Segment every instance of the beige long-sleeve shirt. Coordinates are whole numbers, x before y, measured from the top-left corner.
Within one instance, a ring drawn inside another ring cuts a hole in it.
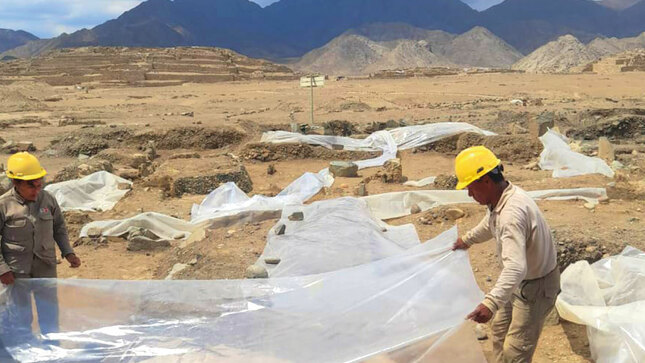
[[[31,202],[23,199],[14,188],[0,197],[0,275],[10,271],[21,274],[30,274],[34,256],[47,263],[52,265],[56,264],[55,246],[58,245],[62,255],[65,256],[74,252],[69,242],[68,234],[62,212],[55,198],[46,191],[41,191],[35,201]]]
[[[492,238],[497,241],[497,254],[503,269],[494,287],[486,296],[483,303],[494,313],[509,301],[513,293],[523,280],[529,280],[543,277],[556,268],[557,263],[556,250],[553,243],[550,229],[542,213],[536,203],[524,190],[509,183],[508,187],[504,191],[496,207],[488,212],[482,221],[462,238],[467,245],[484,242]]]

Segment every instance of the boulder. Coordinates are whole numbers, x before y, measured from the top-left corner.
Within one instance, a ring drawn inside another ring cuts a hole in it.
[[[246,270],[245,276],[248,278],[268,278],[268,272],[265,267],[254,265],[250,265]]]
[[[126,168],[118,170],[117,175],[125,179],[134,180],[140,178],[141,175],[139,170],[130,168]]]
[[[385,162],[383,171],[381,175],[383,182],[388,183],[403,183],[408,179],[403,176],[402,169],[401,159],[395,158],[396,159],[391,159]]]
[[[335,177],[357,177],[358,167],[355,163],[351,162],[341,161],[331,161],[329,169],[330,173]]]
[[[613,145],[608,139],[608,138],[603,136],[599,138],[598,145],[598,157],[610,163],[615,160],[615,150]]]

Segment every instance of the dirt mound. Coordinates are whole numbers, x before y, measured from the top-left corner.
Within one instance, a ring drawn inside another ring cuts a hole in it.
[[[86,176],[99,171],[104,171],[113,172],[113,166],[108,160],[90,159],[85,161],[79,161],[62,169],[61,171],[56,174],[53,180],[54,183],[76,179]]]
[[[323,123],[324,135],[346,136],[350,136],[357,131],[356,125],[348,121],[344,120],[334,120]]]
[[[637,138],[641,135],[645,135],[645,109],[596,109],[583,112],[579,115],[579,121],[580,127],[568,131],[567,136],[574,138],[589,140],[594,140],[601,136],[604,136],[616,139],[630,139]]]
[[[200,127],[180,127],[161,132],[155,131],[148,131],[134,135],[127,141],[132,142],[144,143],[151,140],[154,141],[158,149],[217,149],[225,146],[239,143],[245,136],[243,132],[230,128],[225,128],[211,129]]]
[[[498,157],[504,161],[525,161],[532,160],[540,154],[543,148],[539,140],[532,138],[528,135],[504,135],[484,136],[480,134],[472,133],[463,133],[417,148],[416,151],[433,151],[451,155],[455,155],[460,151],[472,146],[483,145],[492,150]]]
[[[152,130],[136,133],[129,129],[120,127],[92,127],[82,129],[72,133],[61,140],[56,140],[51,143],[53,149],[62,151],[65,155],[72,156],[83,154],[91,156],[97,154],[101,151],[110,148],[123,148],[146,144],[150,141],[154,141],[157,149],[215,149],[238,143],[244,138],[245,134],[239,131],[229,128],[209,129],[201,127],[184,127],[167,130],[157,131]]]
[[[458,180],[456,176],[452,175],[444,175],[442,174],[437,176],[434,182],[434,187],[435,189],[446,190],[455,190],[456,186],[457,186]]]
[[[586,234],[586,232],[579,232],[566,229],[554,231],[554,242],[556,243],[558,264],[561,271],[571,264],[583,260],[592,263],[598,261],[606,255],[615,255],[624,249],[626,243],[622,242],[604,241]]]
[[[381,153],[375,152],[345,151],[346,150],[330,150],[324,147],[293,143],[280,144],[266,143],[252,143],[245,145],[241,153],[241,157],[248,160],[255,160],[264,162],[271,161],[301,159],[343,160],[360,160],[376,157]]]
[[[0,87],[0,112],[21,112],[25,110],[35,111],[36,110],[48,110],[47,106],[43,103],[36,99],[28,97],[19,90],[11,86],[9,87]]]

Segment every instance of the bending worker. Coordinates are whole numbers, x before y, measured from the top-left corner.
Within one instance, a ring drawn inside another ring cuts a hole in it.
[[[488,149],[482,146],[475,146],[462,151],[456,158],[457,189],[467,188],[469,196],[479,203],[488,207],[487,215],[477,226],[455,242],[453,249],[468,249],[471,245],[492,239],[496,240],[497,254],[502,266],[502,271],[494,287],[467,318],[485,324],[492,318],[493,351],[498,362],[531,362],[546,317],[554,306],[556,297],[560,290],[560,274],[557,264],[555,247],[552,241],[550,229],[541,211],[534,201],[525,191],[504,179],[502,162]]]
[[[57,278],[56,267],[57,263],[55,245],[58,245],[63,257],[75,268],[81,266],[81,261],[75,254],[69,242],[65,222],[60,208],[54,197],[47,192],[42,190],[46,173],[35,156],[25,152],[19,152],[8,158],[6,175],[13,181],[13,188],[0,197],[0,281],[5,285],[13,285],[16,279],[31,278]],[[38,318],[41,334],[58,331],[58,313],[57,294],[55,286],[33,286],[29,290],[26,285],[16,284],[11,292],[12,304],[10,308],[12,311],[3,318],[3,329],[12,329],[12,334],[21,333],[31,334],[32,315],[31,292],[33,292],[38,313]]]

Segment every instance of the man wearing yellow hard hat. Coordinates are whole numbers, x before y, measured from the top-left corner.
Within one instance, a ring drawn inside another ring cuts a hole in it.
[[[480,323],[486,323],[492,318],[493,351],[498,362],[531,362],[546,317],[553,308],[560,288],[560,274],[557,264],[555,247],[552,240],[550,229],[541,211],[534,201],[525,191],[504,179],[502,162],[488,149],[482,146],[476,146],[464,150],[457,156],[455,165],[458,182],[457,189],[467,188],[469,196],[479,203],[488,207],[488,213],[477,226],[455,242],[453,249],[467,249],[475,243],[480,243],[495,238],[498,256],[502,266],[502,271],[495,285],[482,302],[466,317]]]
[[[26,152],[20,152],[8,157],[6,175],[13,181],[13,188],[0,197],[0,282],[4,285],[15,285],[12,295],[13,302],[11,316],[13,320],[11,326],[31,332],[32,315],[31,292],[21,291],[25,287],[16,283],[15,279],[32,278],[57,278],[56,266],[57,262],[55,246],[58,245],[62,255],[74,269],[82,264],[70,245],[64,218],[56,199],[43,189],[45,172],[36,157]],[[40,329],[42,334],[58,331],[58,312],[56,290],[52,288],[33,290],[37,308]],[[47,310],[46,314],[40,312],[45,305]]]

